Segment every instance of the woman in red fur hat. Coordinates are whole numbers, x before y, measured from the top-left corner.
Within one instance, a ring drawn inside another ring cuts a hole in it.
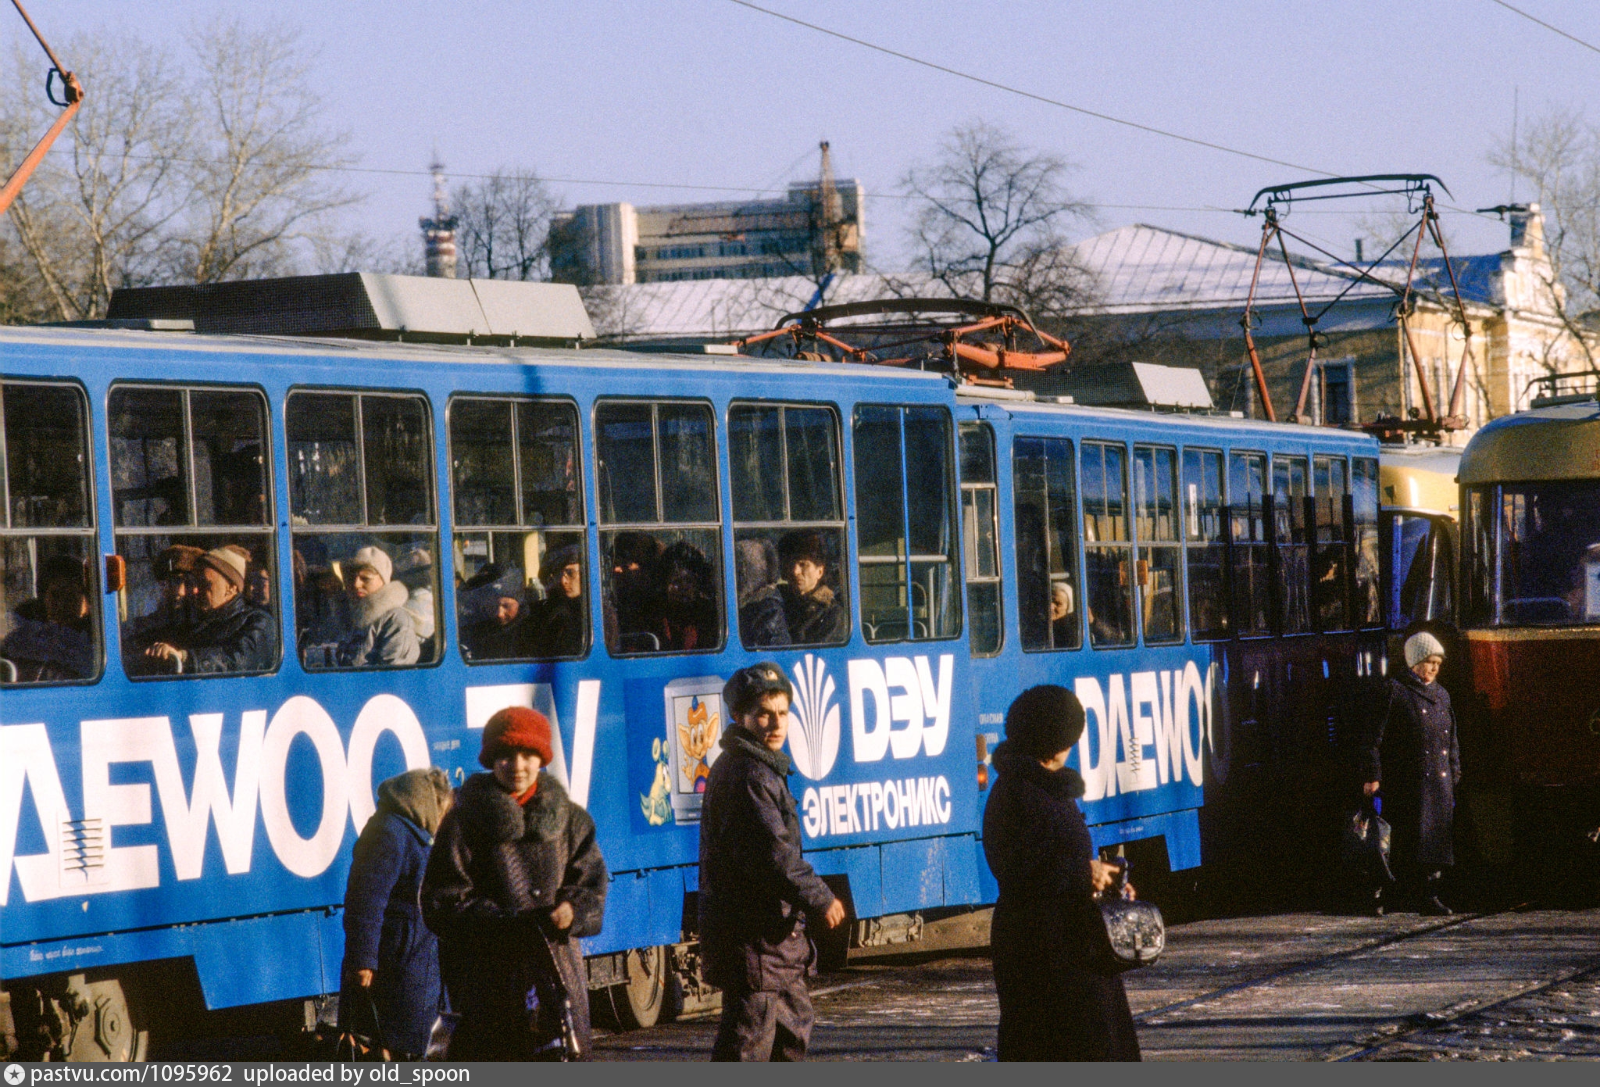
[[[471,775],[458,791],[457,802],[441,823],[420,891],[425,922],[439,937],[441,967],[451,1006],[462,1017],[449,1050],[454,1060],[532,1060],[560,1056],[561,1003],[569,998],[580,1054],[588,1056],[590,1039],[587,981],[578,939],[600,933],[608,877],[590,816],[568,798],[559,781],[543,770],[552,759],[551,725],[541,713],[525,707],[509,707],[494,714],[485,727],[479,761],[490,772]]]

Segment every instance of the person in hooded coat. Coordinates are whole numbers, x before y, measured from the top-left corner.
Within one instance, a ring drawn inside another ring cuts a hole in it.
[[[568,997],[583,1058],[590,1053],[590,1024],[586,972],[578,940],[600,933],[608,878],[591,816],[568,798],[558,779],[540,769],[552,759],[551,725],[541,713],[525,707],[509,707],[494,714],[485,725],[479,762],[492,772],[471,775],[457,792],[457,803],[442,821],[423,880],[421,900],[425,924],[439,937],[441,966],[450,1003],[461,1019],[450,1045],[453,1060],[533,1060],[560,1057],[559,1049],[543,1047],[559,1026],[561,996]],[[536,995],[538,1010],[530,1024],[530,991]]]
[[[789,627],[779,580],[777,551],[771,539],[764,537],[752,537],[736,541],[735,548],[739,630],[744,645],[749,648],[780,647],[790,645]]]
[[[1388,678],[1384,708],[1372,717],[1373,724],[1360,752],[1360,771],[1366,797],[1382,796],[1382,816],[1391,826],[1391,864],[1403,894],[1409,895],[1424,915],[1444,916],[1453,913],[1438,897],[1443,869],[1453,866],[1453,829],[1454,791],[1461,777],[1461,764],[1450,694],[1436,681],[1444,658],[1444,645],[1432,634],[1421,630],[1403,643],[1407,670]]]
[[[1085,713],[1075,694],[1063,687],[1047,685],[1027,689],[1013,702],[1006,715],[1006,739],[993,750],[993,765],[999,776],[988,797],[983,818],[983,851],[1000,888],[992,919],[991,947],[1000,1012],[998,1054],[1001,1061],[1139,1061],[1140,1049],[1121,977],[1095,969],[1095,952],[1107,940],[1094,894],[1112,886],[1115,868],[1096,859],[1087,827],[1076,801],[1086,790],[1082,778],[1064,762],[1084,728]]]
[[[345,1028],[367,1033],[392,1052],[418,1058],[423,1054],[439,1008],[441,989],[437,939],[422,923],[419,893],[434,833],[454,799],[445,771],[435,767],[408,771],[379,784],[376,810],[366,823],[355,846],[344,901],[345,949],[341,977],[340,1017]]]
[[[393,579],[393,564],[389,556],[378,547],[368,546],[357,550],[346,565],[347,591],[350,598],[349,627],[335,648],[335,658],[340,667],[377,667],[410,665],[420,661],[421,648],[411,615],[406,609],[409,593],[404,583]]]
[[[814,968],[815,955],[804,925],[807,912],[832,929],[845,921],[846,909],[801,854],[800,825],[787,779],[792,761],[783,751],[792,689],[777,664],[765,662],[737,671],[724,687],[723,702],[731,717],[721,739],[722,753],[711,766],[701,810],[698,905],[703,969],[706,979],[723,990],[721,1022],[711,1058],[717,1061],[803,1060],[814,1019],[804,976]]]

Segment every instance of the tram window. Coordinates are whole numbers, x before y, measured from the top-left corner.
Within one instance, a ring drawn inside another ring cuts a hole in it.
[[[1125,446],[1087,441],[1082,445],[1082,480],[1084,508],[1085,574],[1090,644],[1096,648],[1134,644],[1133,601],[1134,576],[1132,543],[1128,518],[1128,497]]]
[[[723,645],[722,577],[713,421],[710,407],[698,403],[607,401],[595,406],[596,476],[601,520],[602,594],[606,644],[613,654],[708,651]]]
[[[100,675],[101,663],[96,545],[90,499],[87,406],[81,390],[71,385],[0,381],[0,486],[5,508],[0,524],[0,686],[93,681]]]
[[[962,522],[969,619],[969,647],[974,656],[992,656],[1000,651],[1003,632],[998,530],[998,501],[993,430],[988,424],[963,422],[958,429],[961,461]]]
[[[1313,604],[1319,631],[1338,631],[1350,629],[1348,598],[1351,569],[1349,527],[1346,520],[1347,505],[1350,498],[1345,460],[1341,457],[1317,456],[1313,458],[1313,494],[1315,545],[1312,569]]]
[[[1182,499],[1190,630],[1196,640],[1226,639],[1230,632],[1226,587],[1227,557],[1225,539],[1223,475],[1223,461],[1221,452],[1185,449],[1182,460]]]
[[[1276,455],[1272,459],[1273,475],[1272,507],[1273,511],[1273,542],[1276,549],[1281,630],[1285,634],[1307,633],[1313,628],[1309,592],[1309,528],[1307,515],[1308,469],[1306,458]]]
[[[1242,636],[1261,636],[1271,632],[1270,546],[1266,526],[1266,459],[1264,453],[1234,452],[1229,455],[1228,491],[1230,567],[1234,626]]]
[[[1354,617],[1358,627],[1369,628],[1382,625],[1383,618],[1381,606],[1378,510],[1378,460],[1371,458],[1355,458],[1352,463],[1352,513],[1354,556]]]
[[[1081,646],[1080,595],[1077,568],[1078,543],[1072,443],[1068,439],[1019,437],[1013,443],[1014,523],[1019,615],[1018,620],[1023,649],[1030,651],[1073,649]]]
[[[856,409],[853,428],[862,625],[867,640],[878,643],[956,637],[961,630],[961,605],[956,593],[951,420],[943,408],[873,406]]]
[[[1563,626],[1600,623],[1600,489],[1593,479],[1506,484],[1469,491],[1473,553],[1468,564],[1472,577],[1474,607],[1470,618],[1515,626]]]
[[[122,660],[130,677],[260,674],[276,670],[280,654],[276,553],[270,518],[267,412],[264,397],[254,390],[114,385],[106,403],[117,551],[127,568],[126,588],[119,600]]]
[[[1135,565],[1141,617],[1146,643],[1155,644],[1183,641],[1184,634],[1181,560],[1182,554],[1178,522],[1176,451],[1167,447],[1134,446],[1134,468],[1136,504],[1136,534],[1138,553]]]
[[[1420,515],[1396,514],[1393,519],[1393,546],[1395,579],[1391,623],[1392,629],[1403,630],[1415,622],[1440,619],[1454,621],[1451,579],[1454,559],[1452,546],[1444,521]]]
[[[285,406],[297,641],[302,665],[311,670],[401,667],[436,663],[440,657],[437,608],[438,545],[433,486],[433,448],[429,409],[424,396],[394,393],[294,391]]]
[[[581,657],[589,643],[588,574],[578,450],[577,408],[569,402],[457,395],[448,406],[448,419],[455,532],[453,542],[460,652],[470,662]]]
[[[819,406],[772,404],[736,404],[729,411],[729,458],[734,521],[737,610],[741,640],[747,648],[843,644],[850,637],[845,570],[845,524],[840,496],[840,466],[837,418],[831,409]]]

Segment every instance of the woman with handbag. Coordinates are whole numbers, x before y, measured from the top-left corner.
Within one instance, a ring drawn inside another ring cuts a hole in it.
[[[432,767],[407,771],[379,784],[376,811],[367,821],[355,845],[344,903],[345,949],[340,997],[341,1025],[346,1031],[366,1035],[377,1048],[388,1050],[391,1055],[417,1057],[424,1052],[441,994],[437,939],[423,924],[417,900],[433,837],[452,802],[452,792],[444,770]]]
[[[421,900],[425,922],[439,936],[441,965],[450,1002],[460,1020],[449,1045],[449,1060],[586,1059],[591,1045],[586,974],[578,939],[600,933],[608,878],[591,817],[568,798],[558,779],[541,770],[552,758],[551,726],[545,716],[527,707],[509,707],[494,714],[485,725],[479,762],[492,772],[471,775],[458,791],[456,805],[443,820],[423,881]]]
[[[1064,763],[1085,727],[1085,713],[1075,694],[1062,687],[1049,685],[1028,688],[1011,704],[1005,720],[1006,739],[993,750],[993,764],[999,776],[985,807],[983,828],[985,857],[1000,887],[990,937],[1000,1011],[998,1054],[1001,1061],[1138,1061],[1140,1051],[1122,979],[1099,958],[1108,937],[1095,894],[1113,887],[1118,869],[1096,859],[1088,830],[1075,799],[1084,795],[1084,780]]]

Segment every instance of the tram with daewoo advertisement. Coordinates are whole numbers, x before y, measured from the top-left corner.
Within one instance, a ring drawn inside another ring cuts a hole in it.
[[[1313,812],[1337,785],[1334,688],[1382,669],[1377,442],[1354,432],[1056,404],[915,370],[820,361],[526,346],[556,289],[353,275],[199,288],[160,296],[184,312],[103,327],[0,329],[4,573],[0,580],[0,958],[9,1051],[21,1056],[120,1060],[148,1055],[228,1008],[320,1014],[339,985],[342,901],[352,846],[388,775],[432,763],[460,781],[474,770],[486,718],[511,703],[538,707],[556,726],[552,770],[594,817],[611,877],[603,933],[585,942],[590,982],[627,1026],[717,999],[699,980],[694,930],[699,800],[726,721],[721,685],[739,666],[776,660],[796,687],[789,743],[808,859],[848,903],[855,949],[914,942],[926,921],[994,901],[979,837],[991,752],[1016,691],[1046,681],[1074,688],[1091,718],[1075,756],[1097,845],[1162,858],[1153,870],[1188,871],[1233,852],[1260,858],[1266,826],[1300,859],[1323,828]],[[229,581],[247,605],[239,637],[199,650],[180,633]],[[790,629],[769,605],[803,587],[828,620]],[[429,333],[459,303],[480,315]],[[386,621],[409,634],[376,644],[370,630]]]
[[[1600,825],[1600,404],[1596,397],[1596,373],[1542,378],[1531,408],[1484,425],[1465,447],[1459,468],[1464,515],[1461,625],[1468,667],[1469,708],[1462,716],[1464,752],[1469,741],[1486,756],[1480,760],[1492,786],[1504,796],[1515,824],[1503,828],[1504,839],[1556,846],[1562,856],[1587,855]]]

